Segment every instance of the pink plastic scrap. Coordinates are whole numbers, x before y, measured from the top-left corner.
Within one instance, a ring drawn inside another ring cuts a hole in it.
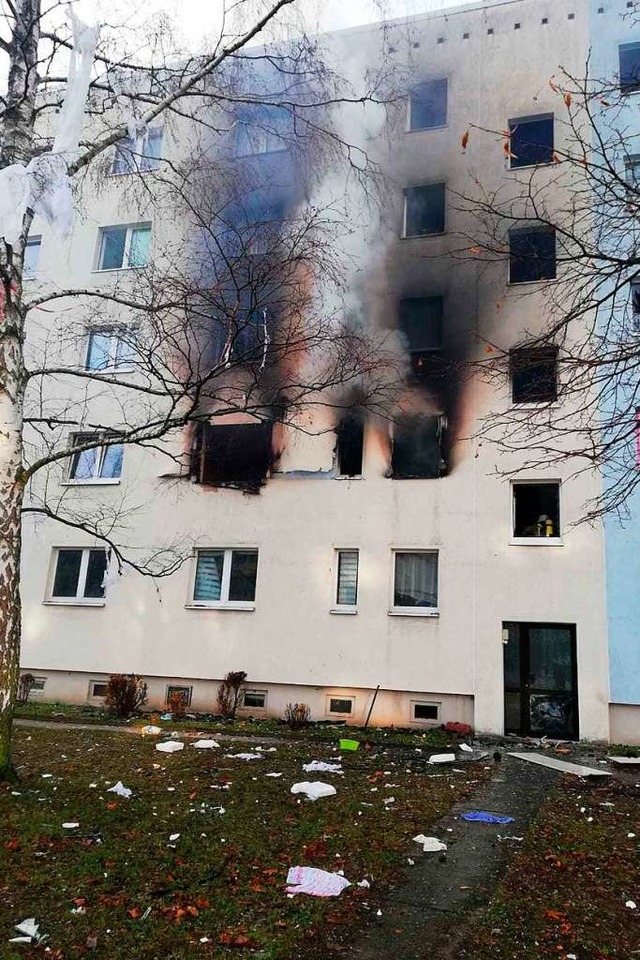
[[[346,878],[336,873],[331,873],[317,868],[296,866],[289,869],[287,877],[287,885],[286,892],[291,895],[302,893],[318,897],[324,897],[339,896],[342,891],[351,884]]]

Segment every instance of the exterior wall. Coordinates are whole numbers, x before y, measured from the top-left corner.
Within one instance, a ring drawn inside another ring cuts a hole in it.
[[[605,519],[606,570],[606,588],[609,643],[611,695],[611,736],[614,741],[635,743],[640,741],[640,643],[638,637],[638,624],[640,620],[640,604],[637,587],[640,575],[640,490],[632,491],[626,504],[626,515],[622,519],[609,514]],[[640,42],[640,24],[622,0],[612,0],[605,4],[591,0],[592,77],[611,79],[619,75],[618,46],[623,43]],[[630,154],[636,154],[640,127],[637,96],[632,94],[616,111],[614,127],[622,132]],[[614,466],[609,466],[604,479],[605,488],[615,482]],[[624,156],[621,150],[615,158],[624,171]],[[632,407],[634,402],[630,387],[626,402]],[[607,119],[603,111],[602,122]],[[605,13],[598,13],[603,6]],[[606,128],[602,134],[607,137]]]
[[[149,678],[152,698],[159,706],[166,686],[176,676],[194,686],[193,707],[212,704],[214,682],[230,670],[247,670],[249,687],[269,690],[269,713],[279,713],[290,699],[308,702],[317,718],[324,716],[328,691],[354,692],[360,722],[376,685],[382,686],[372,722],[408,725],[411,700],[442,700],[442,719],[470,721],[479,731],[503,732],[503,621],[576,624],[581,737],[588,739],[608,738],[609,707],[602,535],[599,528],[573,524],[581,505],[599,488],[597,476],[571,478],[572,466],[526,474],[525,479],[562,480],[563,543],[512,544],[510,482],[495,474],[518,465],[472,435],[481,417],[492,407],[509,405],[509,387],[469,378],[458,386],[452,471],[438,480],[391,480],[388,476],[388,438],[375,422],[368,430],[362,479],[335,479],[332,434],[293,435],[279,470],[257,496],[162,478],[167,466],[159,455],[134,447],[126,449],[121,485],[69,490],[67,496],[136,503],[132,539],[140,549],[178,541],[211,547],[258,547],[259,557],[255,610],[199,610],[188,606],[195,565],[191,560],[170,578],[152,581],[128,571],[110,581],[104,606],[75,606],[46,603],[53,546],[89,546],[88,537],[43,521],[25,523],[23,668],[47,677],[46,698],[85,701],[89,682],[115,672],[136,672]],[[471,123],[499,131],[510,117],[552,111],[558,106],[546,82],[560,64],[579,73],[586,57],[588,24],[585,5],[565,0],[514,0],[396,24],[398,59],[410,65],[410,80],[449,77],[449,126],[440,130],[404,134],[402,117],[377,136],[365,128],[362,136],[387,171],[382,221],[358,238],[365,282],[358,290],[362,305],[377,322],[404,296],[443,293],[452,334],[472,358],[481,358],[487,341],[507,350],[544,322],[542,293],[507,288],[506,265],[481,271],[473,261],[445,259],[448,237],[399,240],[403,186],[446,179],[451,191],[464,189],[474,171],[495,184],[507,175],[500,143],[477,136],[467,158],[460,154],[460,138]],[[114,216],[117,182],[84,197],[84,215],[66,250],[53,252],[44,229],[43,268],[49,280],[82,285],[95,282],[90,272],[98,225],[147,219],[146,209]],[[439,615],[401,617],[391,612],[393,548],[439,550]],[[360,549],[358,613],[350,616],[334,614],[335,550]],[[337,35],[337,50],[358,49],[354,71],[379,54],[380,33],[370,28]],[[464,225],[452,201],[446,213],[449,233]],[[300,476],[299,470],[320,470],[316,476]],[[173,229],[169,218],[153,229]]]

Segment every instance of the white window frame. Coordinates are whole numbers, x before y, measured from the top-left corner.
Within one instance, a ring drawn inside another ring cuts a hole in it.
[[[144,269],[149,263],[151,256],[145,265],[133,265],[129,263],[133,232],[142,228],[149,228],[152,235],[153,228],[151,221],[146,220],[133,223],[125,224],[112,224],[99,227],[96,264],[93,272],[108,273],[113,273],[128,270],[133,270]],[[106,232],[112,230],[126,230],[123,254],[123,261],[120,267],[101,267]]]
[[[102,468],[107,451],[110,448],[99,441],[106,439],[106,434],[102,433],[84,433],[81,431],[76,434],[71,434],[69,440],[69,462],[66,479],[64,485],[80,486],[85,485],[117,485],[121,483],[122,477],[122,472],[118,477],[108,478],[104,478],[99,475]],[[97,441],[92,449],[99,450],[95,463],[94,474],[91,478],[76,478],[71,475],[74,458],[77,452],[73,445],[74,437],[79,436],[94,436]],[[109,446],[122,446],[124,451],[124,444],[112,444]],[[124,462],[124,453],[123,454],[123,464]]]
[[[82,369],[88,370],[97,375],[112,373],[132,372],[135,368],[135,361],[132,359],[124,363],[118,364],[118,344],[128,337],[132,340],[137,340],[138,330],[137,325],[120,324],[111,326],[86,327],[86,346],[83,360]],[[91,338],[93,334],[98,335],[109,336],[109,365],[103,368],[94,368],[89,366],[89,361],[91,342]]]
[[[102,680],[98,680],[92,679],[89,684],[89,690],[88,699],[98,700],[103,701],[106,694],[96,694],[94,691],[94,687],[99,684],[106,687],[109,684],[107,679]]]
[[[562,482],[557,478],[541,478],[537,479],[518,479],[510,482],[509,489],[511,505],[510,510],[510,544],[515,545],[533,547],[556,547],[564,545],[562,533],[563,527],[562,494]],[[537,486],[553,484],[558,487],[558,513],[560,520],[560,536],[554,537],[519,537],[514,535],[516,515],[515,498],[515,487],[529,485]]]
[[[441,180],[412,184],[403,187],[403,226],[401,239],[409,239],[428,240],[435,237],[443,237],[447,232],[448,222],[447,185],[447,181]],[[437,186],[441,184],[444,188],[444,208],[443,227],[442,231],[423,234],[407,234],[407,221],[408,201],[407,190],[411,190],[431,186]]]
[[[96,607],[104,607],[106,600],[106,587],[102,598],[87,598],[83,596],[86,583],[90,551],[95,550],[103,550],[107,555],[106,573],[109,567],[108,551],[100,546],[57,545],[53,547],[45,603],[59,605],[85,606]],[[81,550],[82,554],[75,597],[55,597],[53,593],[59,553],[64,550]]]
[[[338,693],[326,694],[326,704],[325,713],[327,716],[334,717],[349,718],[354,716],[356,705],[356,697],[351,695],[343,695]],[[342,712],[331,710],[331,700],[349,700],[351,703],[351,710],[348,712]]]
[[[356,595],[359,600],[360,584],[360,550],[356,547],[345,547],[334,547],[334,558],[333,591],[333,604],[329,613],[341,615],[357,615],[358,611],[358,600],[353,604],[340,604],[338,601],[340,553],[356,553],[358,556],[358,564],[356,586]]]
[[[160,138],[161,142],[160,151],[162,151],[164,132],[162,125],[145,129],[137,133],[134,143],[129,136],[116,144],[111,167],[109,175],[118,177],[138,173],[146,173],[157,169],[161,161],[160,157],[156,158],[145,155],[145,150],[152,135]],[[130,167],[122,170],[115,169],[118,157],[118,152],[125,144],[133,144],[123,148],[128,151],[130,160]],[[152,161],[152,166],[145,165]]]
[[[441,722],[441,715],[442,701],[429,701],[413,699],[410,702],[410,722],[415,724],[426,725],[439,725]],[[419,718],[415,716],[415,710],[416,706],[423,706],[436,707],[436,718]]]
[[[26,248],[38,246],[38,262],[35,269],[32,273],[23,272],[23,280],[33,280],[37,278],[39,270],[39,263],[42,246],[42,235],[35,235],[31,236],[28,236],[25,245],[25,268],[26,266]]]
[[[186,605],[188,608],[199,609],[255,611],[256,601],[232,601],[228,600],[231,572],[232,556],[234,552],[255,552],[258,557],[258,564],[256,570],[256,581],[255,588],[257,594],[259,566],[259,549],[254,545],[223,547],[211,546],[197,548],[194,553],[188,601]],[[199,553],[208,553],[211,552],[224,552],[223,569],[221,584],[221,599],[217,601],[206,601],[194,599],[198,560]]]
[[[167,684],[165,692],[165,704],[168,705],[171,691],[186,692],[187,694],[185,703],[185,707],[190,707],[191,705],[193,694],[193,685],[170,683],[172,684]]]
[[[437,618],[440,614],[440,592],[441,588],[440,575],[440,551],[436,548],[399,547],[391,548],[391,576],[389,606],[388,615],[393,616],[401,616],[431,618]],[[437,559],[438,591],[438,603],[436,607],[403,607],[394,605],[395,593],[396,553],[424,554],[435,555]]]
[[[268,691],[262,689],[252,688],[243,690],[243,695],[241,709],[252,710],[264,710],[267,708],[268,698]],[[250,705],[245,705],[245,698],[247,694],[252,695],[260,695],[264,697],[264,702],[262,706]]]
[[[34,683],[31,687],[29,693],[29,697],[42,695],[44,693],[46,685],[47,677],[37,676],[34,675]],[[42,684],[42,686],[37,688],[35,687],[35,683]]]

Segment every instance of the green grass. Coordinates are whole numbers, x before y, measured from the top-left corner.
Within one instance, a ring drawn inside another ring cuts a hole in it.
[[[187,744],[182,752],[168,755],[155,751],[156,740],[135,733],[49,729],[17,730],[14,757],[20,776],[19,785],[0,788],[0,955],[4,960],[43,957],[43,948],[8,945],[15,923],[33,915],[48,938],[50,960],[67,960],[88,955],[116,960],[175,960],[188,957],[217,958],[246,954],[266,960],[286,960],[318,943],[338,927],[347,936],[370,916],[411,849],[411,837],[432,824],[488,774],[480,764],[469,764],[464,773],[428,770],[416,752],[376,747],[343,756],[345,776],[305,774],[302,762],[336,757],[335,747],[282,741],[260,761],[248,762],[224,757],[256,746],[234,742],[233,747],[200,752]],[[284,891],[287,869],[296,863],[343,871],[353,885],[338,899],[320,900],[302,895],[289,900]],[[292,782],[320,778],[335,784],[339,794],[313,803],[289,794]],[[120,799],[106,789],[120,779],[134,791],[130,800]],[[371,880],[371,890],[356,887],[365,876]],[[61,827],[67,821],[81,824],[75,831]],[[97,938],[97,950],[88,952],[92,936]],[[272,771],[284,774],[278,780],[264,775]],[[387,810],[384,797],[396,797]]]
[[[588,786],[574,777],[567,777],[543,805],[491,906],[474,949],[468,955],[473,960],[543,960],[554,957],[562,960],[571,954],[581,960],[629,960],[640,951],[640,875],[638,856],[640,849],[640,791],[634,779]],[[637,903],[639,909],[632,910],[624,905],[630,900]]]

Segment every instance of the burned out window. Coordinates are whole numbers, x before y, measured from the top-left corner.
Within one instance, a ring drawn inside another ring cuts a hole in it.
[[[553,113],[531,117],[509,120],[510,144],[510,165],[511,169],[536,165],[548,164],[553,161],[554,141],[554,120]]]
[[[620,89],[622,93],[631,93],[640,89],[640,42],[633,42],[631,43],[623,44],[619,46],[619,61]]]
[[[271,312],[266,306],[234,309],[237,304],[230,306],[228,314],[218,314],[211,319],[211,340],[216,362],[228,365],[253,364],[264,364],[268,355],[274,320]]]
[[[441,234],[445,229],[445,183],[435,183],[405,188],[404,192],[405,202],[405,211],[404,234],[405,238]]]
[[[414,131],[431,129],[444,126],[447,122],[447,78],[426,81],[418,85],[411,91],[409,109],[409,130]]]
[[[400,328],[406,337],[410,354],[442,350],[443,331],[442,327],[443,307],[443,299],[440,295],[405,299],[400,301],[399,320]]]
[[[544,226],[536,227],[512,229],[509,234],[510,250],[510,274],[509,279],[511,284],[524,283],[556,278],[556,238],[554,229]]]
[[[510,351],[510,360],[512,391],[512,399],[514,403],[532,403],[551,402],[557,400],[557,363],[558,351],[556,346],[545,346],[543,347],[520,348]]]
[[[443,458],[443,442],[445,430],[445,418],[438,415],[430,416],[408,416],[399,418],[394,425],[391,463],[392,477],[396,479],[435,478],[442,476],[446,470],[446,464]]]
[[[541,483],[535,482],[516,483],[512,484],[513,500],[513,536],[519,538],[557,538],[561,536],[560,521],[560,484],[556,482]]]
[[[267,421],[259,423],[227,424],[221,425],[206,424],[202,426],[199,439],[194,455],[196,460],[195,471],[201,483],[222,486],[234,486],[249,489],[257,489],[263,484],[273,463],[272,442],[272,423]]]
[[[364,416],[358,411],[349,411],[343,416],[336,427],[337,441],[336,455],[338,475],[346,477],[362,476],[364,441]]]

